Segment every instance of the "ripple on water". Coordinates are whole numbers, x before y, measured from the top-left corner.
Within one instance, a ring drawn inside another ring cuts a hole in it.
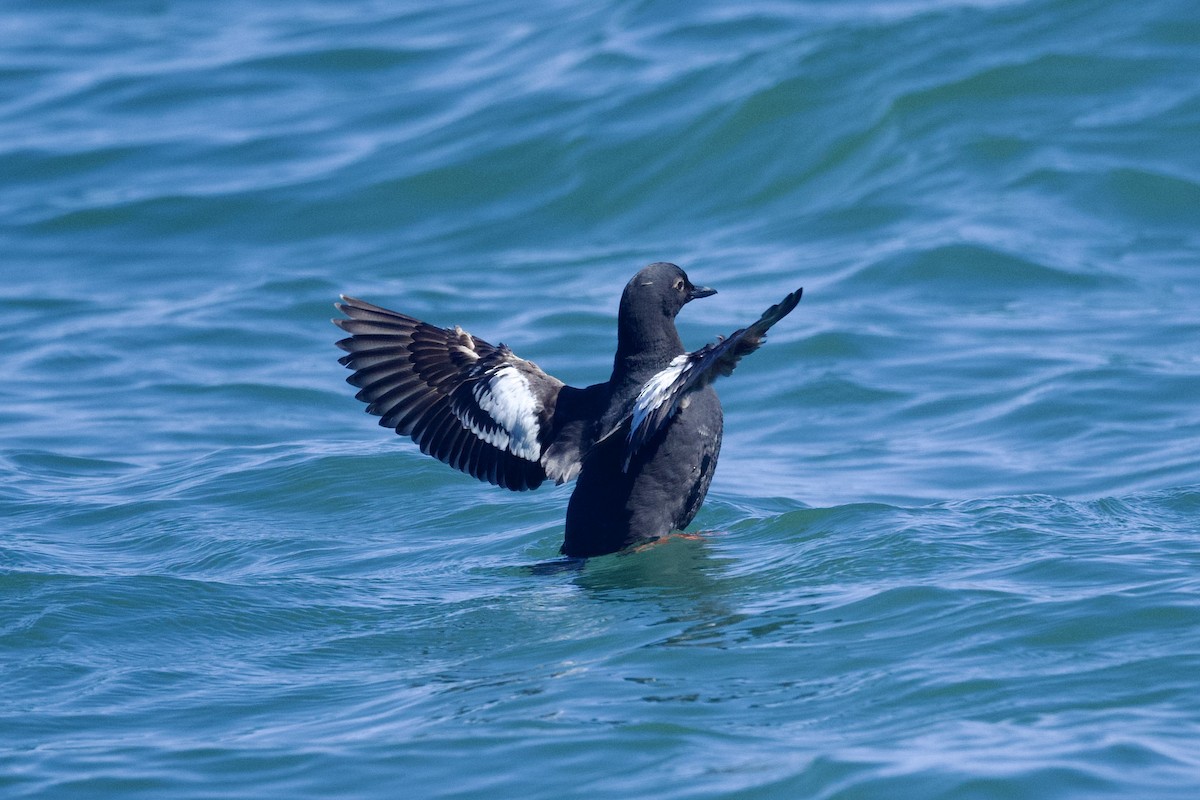
[[[0,4],[0,73],[10,90],[0,98],[0,256],[4,271],[0,478],[1,791],[17,797],[396,797],[664,797],[1175,797],[1195,795],[1200,734],[1196,416],[1197,28],[1184,1],[928,3],[585,5],[504,9],[471,2],[402,10],[369,5],[209,3],[203,16],[166,4]],[[683,312],[680,331],[691,347],[732,331],[799,284],[804,303],[719,389],[727,416],[722,464],[692,537],[580,564],[558,558],[568,487],[512,496],[453,473],[363,415],[336,359],[330,304],[342,290],[502,342],[576,385],[602,379],[610,368],[619,289],[639,263],[673,259],[722,293]]]

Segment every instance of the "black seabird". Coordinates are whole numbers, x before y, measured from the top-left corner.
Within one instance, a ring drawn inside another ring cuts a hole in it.
[[[699,510],[711,482],[722,440],[723,412],[711,382],[732,372],[741,357],[759,348],[768,329],[791,311],[802,297],[800,288],[766,310],[755,323],[694,352],[685,352],[673,320],[689,301],[715,294],[715,289],[693,285],[679,266],[660,262],[645,267],[626,284],[618,312],[618,346],[610,379],[581,389],[568,386],[502,345],[494,346],[456,327],[443,328],[346,296],[335,306],[349,318],[332,321],[351,335],[336,344],[348,353],[339,362],[355,372],[346,380],[360,389],[356,396],[383,425],[413,439],[423,452],[477,478],[513,490],[534,489],[548,478],[558,483],[578,479],[568,507],[562,553],[571,557],[599,556],[662,537],[689,524]]]

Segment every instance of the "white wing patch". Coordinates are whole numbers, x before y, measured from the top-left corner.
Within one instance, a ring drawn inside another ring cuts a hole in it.
[[[689,354],[685,353],[675,357],[668,367],[653,375],[639,393],[634,403],[630,433],[630,440],[651,412],[670,399],[672,386],[693,366],[689,361]]]
[[[479,382],[472,391],[479,408],[495,421],[498,427],[483,431],[475,424],[468,424],[473,433],[489,444],[535,463],[541,458],[541,446],[538,441],[540,426],[538,420],[538,401],[530,389],[529,383],[519,370],[509,365],[499,368],[486,382]]]

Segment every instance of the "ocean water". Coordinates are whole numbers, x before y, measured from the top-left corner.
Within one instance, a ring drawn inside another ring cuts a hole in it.
[[[0,686],[0,796],[7,798],[1192,798],[1200,795],[1200,11],[1188,0],[749,2],[317,3],[7,0],[0,16]],[[556,560],[569,487],[509,495],[435,463],[364,415],[336,360],[332,302],[341,291],[500,342],[577,386],[605,379],[612,361],[618,293],[638,267],[670,259],[721,293],[684,309],[680,330],[694,348],[739,327],[798,285],[804,301],[719,388],[727,412],[723,458],[692,538],[567,569]]]

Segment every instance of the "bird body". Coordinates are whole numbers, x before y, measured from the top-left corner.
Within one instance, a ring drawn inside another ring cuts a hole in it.
[[[617,551],[642,539],[654,539],[688,526],[699,510],[715,471],[723,430],[723,412],[713,387],[705,387],[694,394],[665,429],[626,466],[626,436],[612,435],[595,444],[586,455],[567,509],[563,554],[575,556],[593,556]],[[616,433],[623,433],[628,421]]]
[[[564,384],[501,345],[493,346],[457,328],[441,329],[411,317],[347,297],[338,306],[348,318],[333,321],[352,336],[337,343],[348,354],[339,361],[355,372],[347,379],[382,425],[412,438],[423,451],[472,476],[514,490],[534,489],[548,478],[558,483],[577,479],[567,512],[563,554],[574,557],[602,556],[684,527],[696,516],[711,482],[721,444],[724,414],[711,382],[719,375],[728,375],[741,357],[759,347],[768,328],[796,307],[802,290],[791,293],[750,326],[692,353],[685,352],[673,320],[685,303],[716,291],[693,285],[676,265],[659,262],[644,268],[625,286],[618,315],[618,344],[610,380],[580,389]]]

